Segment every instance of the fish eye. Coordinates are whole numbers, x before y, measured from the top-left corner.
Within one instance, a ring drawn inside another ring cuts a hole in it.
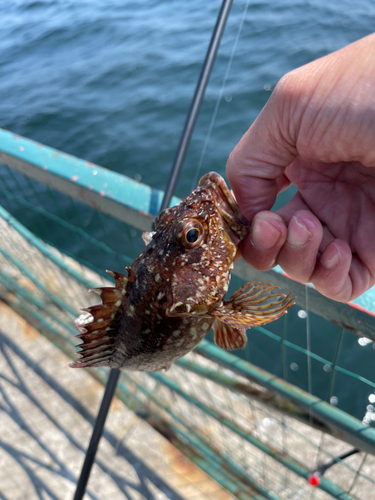
[[[195,243],[198,239],[200,234],[200,229],[195,227],[190,229],[185,233],[185,239],[186,243],[191,244]]]
[[[183,220],[178,223],[175,231],[177,242],[183,247],[187,249],[192,249],[197,247],[203,242],[205,234],[204,227],[198,220],[191,219],[189,220]]]

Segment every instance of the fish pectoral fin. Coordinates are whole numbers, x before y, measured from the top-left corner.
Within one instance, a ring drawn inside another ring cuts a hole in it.
[[[235,328],[215,318],[213,325],[214,335],[214,340],[216,345],[224,350],[228,350],[241,349],[245,347],[247,340],[246,334],[246,330],[242,328]]]
[[[279,287],[268,284],[262,284],[258,282],[253,282],[244,285],[230,297],[230,299],[210,313],[213,316],[229,326],[240,329],[247,329],[256,326],[260,326],[278,319],[293,305],[295,297],[291,298],[291,291],[286,295],[272,292]]]

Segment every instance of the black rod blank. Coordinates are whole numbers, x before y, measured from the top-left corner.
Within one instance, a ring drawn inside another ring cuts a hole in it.
[[[74,500],[80,500],[83,498],[95,458],[98,447],[103,431],[109,409],[117,384],[120,373],[120,370],[116,369],[111,369],[101,404],[94,426],[93,431],[81,471],[74,496]]]
[[[203,65],[181,138],[176,154],[160,210],[161,211],[168,207],[173,196],[186,155],[201,106],[220,44],[233,1],[234,0],[223,0]],[[120,372],[118,369],[111,369],[105,391],[97,417],[95,422],[93,431],[77,485],[73,500],[82,500],[84,495],[96,454],[97,450],[103,431],[110,405],[115,392]]]

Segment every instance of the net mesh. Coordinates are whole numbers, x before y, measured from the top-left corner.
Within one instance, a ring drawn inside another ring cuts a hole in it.
[[[289,416],[258,397],[250,398],[234,388],[229,389],[214,381],[220,374],[239,386],[247,383],[258,396],[263,390],[224,367],[193,352],[186,358],[205,370],[206,376],[196,373],[182,364],[174,364],[168,372],[160,374],[122,373],[119,396],[128,406],[156,428],[184,452],[192,447],[216,480],[221,476],[227,490],[234,484],[244,496],[256,486],[259,494],[266,498],[299,499],[346,498],[371,498],[374,490],[374,456],[361,452],[340,460],[324,474],[329,492],[310,486],[301,472],[311,471],[350,450],[353,446],[326,434]],[[21,230],[0,217],[0,298],[23,316],[69,356],[74,357],[75,331],[73,324],[78,308],[99,302],[97,297],[87,292],[88,287],[111,286],[104,269],[123,271],[143,248],[140,231],[82,204],[6,167],[0,167],[1,205],[31,232]],[[373,371],[375,353],[372,343],[295,306],[284,318],[263,328],[252,328],[246,349],[235,353],[240,357],[276,375],[334,405],[368,425],[374,422],[375,383]],[[300,471],[299,475],[271,455],[278,452],[291,460]],[[236,290],[243,282],[236,277],[232,280],[230,292]],[[103,370],[93,370],[93,375],[104,381]]]

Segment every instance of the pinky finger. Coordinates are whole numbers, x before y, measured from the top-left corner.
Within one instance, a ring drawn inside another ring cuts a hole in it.
[[[319,292],[328,297],[334,300],[342,302],[346,302],[352,299],[353,287],[352,281],[349,273],[352,260],[352,253],[348,244],[342,240],[335,239],[325,249],[316,265],[313,273],[311,277],[311,281]]]

